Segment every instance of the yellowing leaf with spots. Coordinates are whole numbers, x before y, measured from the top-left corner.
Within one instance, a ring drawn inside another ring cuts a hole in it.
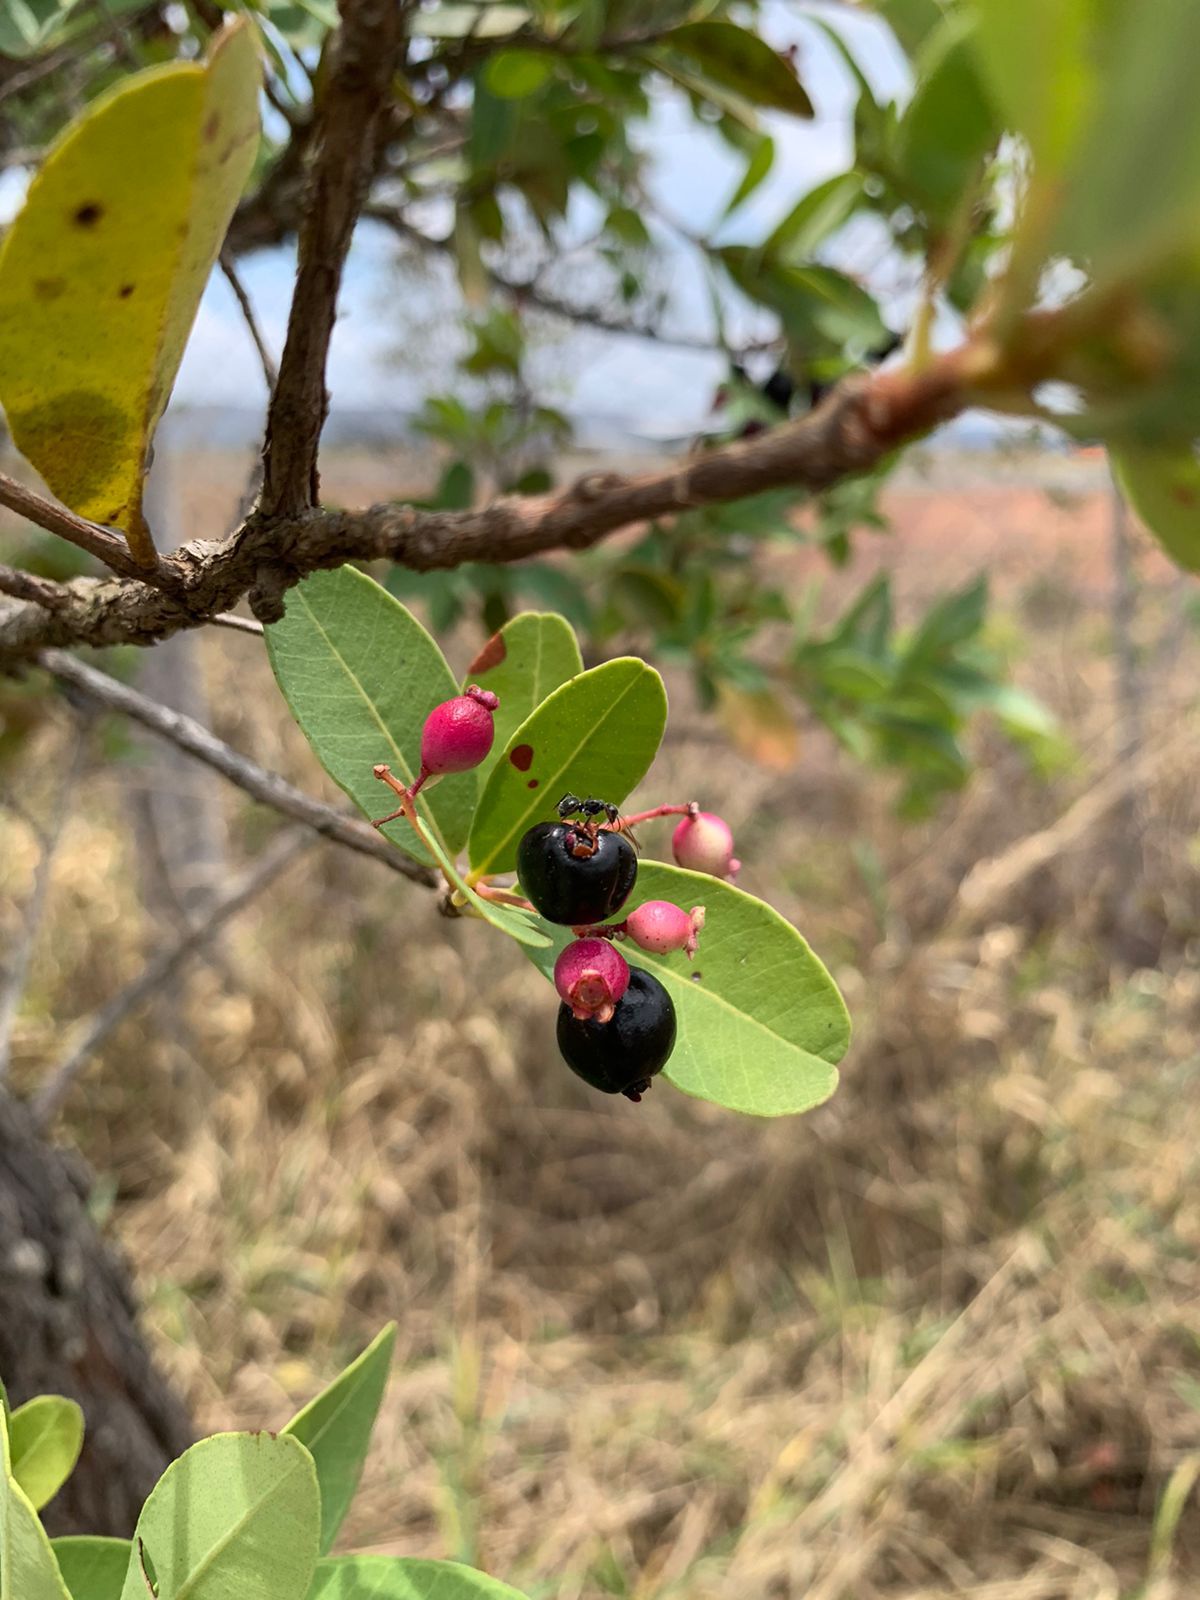
[[[258,149],[260,67],[252,30],[241,20],[215,38],[206,63],[175,63],[136,74],[91,104],[52,148],[0,250],[0,395],[16,445],[59,497],[82,516],[124,529],[139,560],[153,561],[153,543],[142,513],[141,493],[149,445],[169,396],[202,293]]]

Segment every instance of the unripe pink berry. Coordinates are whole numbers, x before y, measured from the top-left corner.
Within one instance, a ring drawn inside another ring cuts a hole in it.
[[[593,1019],[602,1023],[610,1021],[616,1004],[625,993],[631,977],[627,961],[608,940],[597,938],[582,938],[566,946],[555,963],[554,984],[560,996],[578,1020]]]
[[[466,771],[479,765],[489,753],[494,739],[493,713],[500,702],[494,693],[471,685],[464,693],[435,707],[424,723],[421,747],[422,777]]]
[[[707,873],[719,878],[733,878],[742,864],[733,855],[733,836],[726,822],[715,814],[700,811],[695,817],[686,816],[677,824],[672,837],[672,849],[677,864],[684,868]]]
[[[661,901],[649,901],[640,906],[625,920],[624,931],[642,950],[662,954],[683,949],[691,960],[695,955],[699,932],[704,927],[705,907],[694,907],[690,913],[672,903]]]

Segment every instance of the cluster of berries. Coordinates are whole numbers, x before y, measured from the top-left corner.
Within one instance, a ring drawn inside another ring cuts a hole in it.
[[[728,824],[694,804],[662,807],[634,818],[622,817],[616,806],[604,800],[567,795],[557,804],[558,820],[538,823],[526,831],[517,850],[518,879],[530,905],[548,921],[571,928],[576,937],[558,955],[553,979],[561,1001],[557,1024],[558,1046],[569,1067],[592,1087],[638,1101],[670,1057],[676,1038],[676,1014],[669,992],[648,970],[630,965],[613,941],[626,940],[652,954],[684,951],[692,960],[706,915],[701,905],[687,911],[667,901],[645,901],[618,924],[607,921],[623,908],[637,881],[639,859],[631,825],[654,816],[681,815],[671,842],[677,864],[721,878],[732,878],[739,869]],[[471,685],[463,694],[434,708],[423,729],[420,773],[409,789],[400,791],[407,805],[430,778],[474,768],[489,754],[494,736],[493,713],[499,702],[493,693]]]

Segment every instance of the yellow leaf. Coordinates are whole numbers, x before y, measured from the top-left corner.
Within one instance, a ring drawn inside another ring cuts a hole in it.
[[[213,42],[207,63],[175,63],[138,73],[92,103],[53,146],[0,250],[0,394],[15,444],[69,507],[92,520],[124,529],[137,559],[152,565],[155,549],[142,513],[141,492],[152,434],[166,406],[198,304],[258,149],[260,67],[253,33],[244,19],[224,29]]]
[[[786,771],[793,765],[799,750],[799,736],[795,721],[784,704],[770,690],[752,691],[739,690],[727,684],[718,686],[718,717],[739,751],[747,757],[772,770]]]

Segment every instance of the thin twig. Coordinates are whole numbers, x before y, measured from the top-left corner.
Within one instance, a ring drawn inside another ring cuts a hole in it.
[[[33,1099],[30,1110],[36,1126],[42,1129],[57,1112],[89,1058],[120,1023],[163,986],[170,983],[196,951],[212,938],[230,919],[251,902],[313,841],[305,829],[292,828],[279,835],[244,874],[211,903],[200,920],[174,943],[151,960],[141,975],[80,1026],[74,1044]]]
[[[30,964],[44,916],[54,861],[87,752],[88,722],[81,722],[77,729],[60,799],[53,809],[49,826],[37,831],[39,854],[29,898],[24,911],[21,933],[4,969],[0,973],[0,1083],[6,1077],[10,1063],[13,1028],[27,982]]]
[[[264,634],[263,625],[255,620],[228,613],[219,613],[210,619],[212,625],[249,634],[261,638]]]
[[[322,836],[385,863],[395,871],[424,887],[435,887],[440,880],[428,869],[411,860],[366,824],[309,796],[288,782],[232,749],[197,721],[154,700],[65,653],[53,650],[42,653],[39,663],[57,679],[99,704],[133,719],[218,772],[259,801],[300,822]]]
[[[63,586],[51,580],[0,563],[0,592],[21,600],[28,601],[50,610],[57,610],[69,603],[69,593]]]
[[[333,38],[313,120],[315,150],[306,203],[299,230],[297,275],[284,349],[268,415],[264,453],[263,507],[268,515],[296,515],[317,503],[317,450],[328,407],[325,370],[342,273],[349,245],[378,158],[377,144],[387,109],[392,105],[394,78],[402,41],[403,0],[340,0],[340,26]]]
[[[258,322],[251,299],[240,278],[231,253],[224,249],[220,256],[220,265],[237,300],[260,361],[269,395],[273,392],[278,378],[278,369]]]
[[[55,534],[94,556],[120,575],[154,583],[157,573],[140,565],[133,556],[125,540],[108,530],[79,517],[68,509],[36,493],[5,474],[0,473],[0,503],[45,530]]]

